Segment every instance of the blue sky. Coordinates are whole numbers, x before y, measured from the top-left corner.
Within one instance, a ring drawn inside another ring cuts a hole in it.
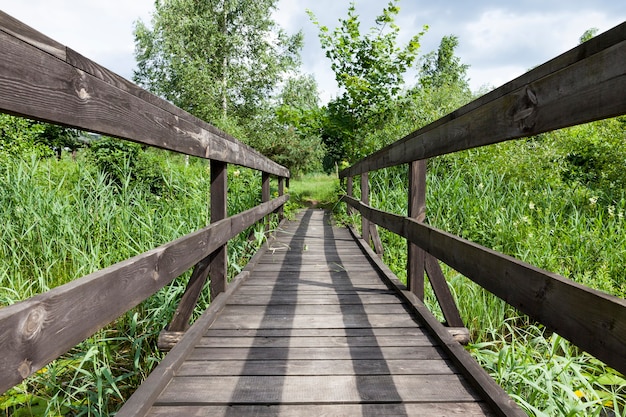
[[[431,1],[399,0],[401,11],[397,22],[401,29],[401,40],[407,40],[426,24],[430,28],[422,39],[422,54],[436,49],[442,36],[452,34],[459,36],[460,44],[457,53],[465,64],[471,65],[468,72],[471,87],[475,90],[484,85],[496,87],[522,74],[527,70],[577,45],[579,37],[586,29],[597,27],[601,33],[626,20],[626,2],[611,0],[519,0],[515,2],[490,0],[471,1],[463,0]],[[139,19],[149,23],[154,0],[30,0],[26,1],[0,0],[0,9],[121,75],[129,79],[135,66],[134,55],[133,22]],[[275,15],[276,21],[289,32],[304,31],[303,72],[315,74],[324,102],[337,94],[334,76],[319,44],[317,30],[305,13],[309,8],[325,26],[335,27],[339,18],[346,16],[349,0],[280,0]],[[356,1],[357,10],[361,17],[363,31],[369,29],[387,1],[371,0]],[[414,83],[412,77],[406,77],[407,84]]]

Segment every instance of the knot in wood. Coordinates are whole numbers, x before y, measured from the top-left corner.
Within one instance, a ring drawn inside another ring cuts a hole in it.
[[[531,130],[536,124],[537,113],[536,111],[538,102],[535,92],[529,87],[527,87],[524,93],[520,98],[512,110],[512,117],[513,123],[517,124],[520,130],[524,132]]]
[[[74,83],[74,90],[78,98],[82,101],[86,101],[92,98],[89,92],[89,84],[86,78],[86,73],[80,70],[77,70],[78,74]]]
[[[27,359],[25,359],[25,360],[21,362],[17,369],[18,372],[23,379],[27,378],[32,372],[31,373],[32,367],[32,362]]]
[[[41,306],[35,307],[29,312],[20,329],[20,333],[25,340],[29,340],[37,336],[44,324],[46,316],[46,310]]]

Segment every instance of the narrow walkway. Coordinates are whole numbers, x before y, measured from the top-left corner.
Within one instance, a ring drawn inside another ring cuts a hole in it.
[[[328,217],[323,211],[310,209],[299,215],[297,221],[288,222],[256,266],[247,280],[231,297],[221,313],[175,374],[174,378],[159,396],[148,415],[155,416],[189,415],[198,416],[382,416],[478,416],[491,415],[478,396],[457,372],[416,318],[412,316],[392,290],[386,286],[347,230],[330,227]]]

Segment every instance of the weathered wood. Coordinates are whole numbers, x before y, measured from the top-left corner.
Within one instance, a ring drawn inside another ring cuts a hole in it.
[[[382,259],[383,253],[384,255],[384,250],[381,239],[376,226],[375,224],[370,223],[369,227],[370,231],[370,234],[375,251]]]
[[[193,267],[194,269],[189,279],[188,284],[171,321],[166,330],[168,332],[174,332],[178,333],[186,331],[190,325],[189,321],[191,317],[196,304],[198,300],[209,273],[210,258],[206,257]]]
[[[439,346],[450,355],[451,359],[473,387],[481,393],[483,398],[492,408],[496,415],[504,417],[522,417],[527,416],[520,408],[470,355],[452,335],[449,328],[444,327],[432,314],[420,299],[407,289],[389,268],[374,255],[370,247],[360,238],[354,229],[350,227],[351,232],[359,245],[369,256],[374,266],[382,275],[396,290],[399,296],[403,298],[429,330],[431,335],[439,342]]]
[[[425,333],[409,337],[405,335],[383,336],[376,336],[372,334],[361,336],[326,336],[321,334],[316,337],[306,336],[285,336],[263,337],[239,336],[237,330],[233,330],[225,337],[215,337],[205,336],[198,342],[197,347],[214,348],[251,348],[255,347],[272,348],[331,348],[370,347],[433,347],[433,340]],[[228,306],[223,314],[229,314]]]
[[[346,186],[346,194],[351,197],[353,197],[353,179],[352,175],[347,177]],[[352,215],[353,213],[351,206],[347,205],[347,212],[348,216]]]
[[[623,64],[626,60],[626,22],[609,31],[532,70],[500,88],[459,109],[447,116],[374,153],[339,173],[340,177],[354,176],[367,172],[471,148],[534,135],[544,132],[619,115],[626,113],[626,98],[623,93],[626,89],[626,69]]]
[[[278,177],[278,196],[280,196],[284,195],[284,185],[285,181],[284,177]],[[282,206],[277,210],[278,218],[279,222],[283,220],[284,218],[284,207]]]
[[[334,358],[329,360],[316,358],[312,360],[308,359],[291,359],[287,361],[276,360],[269,364],[264,360],[249,360],[187,361],[178,369],[177,376],[193,377],[198,376],[233,376],[237,375],[262,376],[332,375],[387,375],[391,374],[398,375],[430,375],[434,377],[442,374],[447,375],[455,373],[454,367],[447,361],[436,359],[419,359],[413,358],[391,359],[359,359],[359,368],[355,369],[353,359],[338,359]]]
[[[253,405],[249,406],[241,405],[215,406],[199,405],[177,406],[164,406],[154,407],[147,416],[152,417],[160,417],[178,415],[201,417],[255,416],[260,417],[330,417],[345,416],[360,417],[383,416],[457,416],[462,417],[489,416],[493,415],[483,403],[469,403],[465,402],[455,403],[440,403],[435,402],[431,403],[377,404],[317,404],[313,407],[309,404],[301,405]]]
[[[210,191],[210,211],[211,223],[219,221],[227,217],[227,164],[216,160],[210,160],[210,167],[211,182]],[[226,287],[227,271],[227,249],[225,243],[209,255],[210,295],[212,300],[220,293],[225,291]]]
[[[435,378],[421,375],[403,375],[385,376],[381,375],[363,376],[339,376],[261,376],[176,378],[165,388],[156,405],[189,404],[208,404],[225,405],[230,403],[243,404],[287,404],[360,403],[364,402],[363,397],[368,402],[384,403],[411,402],[430,402],[446,400],[450,402],[477,401],[477,397],[469,393],[464,382],[456,375],[439,375]]]
[[[227,219],[222,220],[196,232],[119,263],[0,310],[0,393],[5,391],[65,352],[153,294],[233,237],[286,201],[289,196],[283,196]],[[239,218],[248,218],[247,224],[239,224],[234,221]]]
[[[461,318],[460,314],[453,296],[443,273],[437,259],[429,254],[425,254],[425,266],[433,291],[444,316],[446,323],[449,327],[464,328],[464,324]]]
[[[425,224],[421,224],[412,219],[384,212],[365,205],[355,199],[345,198],[347,202],[357,209],[363,216],[395,233],[405,237],[492,293],[619,371],[626,372],[626,358],[623,353],[626,349],[626,300],[591,289],[554,273],[548,272],[506,255],[497,252]]]
[[[363,172],[360,177],[361,201],[365,204],[369,204],[369,187],[368,172]],[[371,238],[369,223],[368,219],[362,216],[361,219],[361,227],[362,235],[365,241],[369,243]]]
[[[427,164],[426,160],[410,162],[409,166],[408,181],[409,181],[408,202],[408,217],[414,218],[423,222],[425,218],[426,204],[426,168]],[[424,300],[424,292],[425,254],[423,250],[411,242],[407,242],[407,281],[409,289],[421,300]]]
[[[0,111],[35,119],[83,129],[196,156],[228,162],[288,177],[288,170],[265,157],[253,149],[159,98],[147,92],[7,15],[2,13],[0,17],[0,51],[3,57],[0,63]]]
[[[163,352],[168,352],[182,339],[186,332],[180,331],[172,331],[164,330],[159,333],[157,343],[158,349]]]
[[[262,172],[262,202],[269,201],[270,197],[270,181],[271,177],[269,173]],[[265,233],[269,232],[270,224],[270,217],[266,217],[264,222],[265,224]]]
[[[126,402],[116,415],[119,417],[144,416],[170,380],[174,375],[174,371],[181,365],[188,354],[213,322],[225,305],[229,297],[249,275],[249,271],[243,271],[238,276],[234,278],[226,292],[220,293],[218,297],[212,301],[207,309],[202,315],[191,327],[180,340],[175,342],[170,351],[166,356]]]

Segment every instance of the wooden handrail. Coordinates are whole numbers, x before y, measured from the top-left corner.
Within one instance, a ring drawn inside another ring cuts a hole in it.
[[[348,194],[342,198],[349,206],[361,212],[363,224],[370,222],[406,238],[408,242],[424,250],[429,262],[425,262],[419,250],[409,250],[408,286],[420,297],[425,263],[435,272],[429,275],[435,289],[439,287],[438,299],[441,305],[455,303],[444,287],[447,283],[437,270],[434,257],[446,263],[481,286],[621,372],[626,372],[626,301],[591,289],[564,278],[424,224],[415,212],[420,203],[415,199],[425,193],[425,185],[411,175],[409,195],[409,217],[384,212],[369,206],[367,196],[358,200],[352,197],[352,177],[361,175],[362,190],[368,191],[367,176],[370,171],[409,163],[413,165],[429,158],[476,147],[519,138],[587,122],[626,114],[626,22],[588,41],[444,117],[365,158],[340,172],[339,176],[348,180]],[[445,316],[458,320],[453,308]]]
[[[0,63],[0,112],[3,112],[99,133],[203,158],[221,161],[251,168],[282,177],[289,177],[289,171],[241,142],[162,99],[146,91],[82,56],[74,51],[52,40],[0,11],[0,49],[2,56]]]
[[[150,296],[195,265],[193,277],[173,323],[184,330],[201,288],[209,269],[211,276],[211,299],[226,290],[226,245],[229,240],[271,213],[280,213],[289,196],[284,194],[284,180],[290,177],[288,169],[278,164],[218,129],[139,87],[0,11],[0,113],[6,113],[103,134],[210,160],[211,164],[211,224],[205,228],[119,263],[0,310],[0,394],[21,381]],[[263,176],[263,202],[250,210],[226,218],[227,193],[226,174],[230,163],[261,171]],[[269,201],[269,179],[271,175],[278,176],[280,196]]]
[[[345,196],[344,201],[357,210],[366,218],[392,232],[402,236],[492,293],[546,326],[621,372],[626,374],[626,300],[591,289],[554,273],[549,272],[435,228],[411,218],[385,212],[371,207],[353,198]]]
[[[626,65],[626,22],[542,65],[496,90],[464,106],[450,114],[406,136],[402,139],[370,155],[339,173],[340,178],[354,176],[371,171],[399,165],[463,150],[529,136],[552,130],[619,115],[626,113]]]
[[[5,391],[62,354],[159,290],[237,235],[288,201],[288,196],[283,196],[236,215],[216,222],[200,230],[119,263],[0,310],[0,393]]]

